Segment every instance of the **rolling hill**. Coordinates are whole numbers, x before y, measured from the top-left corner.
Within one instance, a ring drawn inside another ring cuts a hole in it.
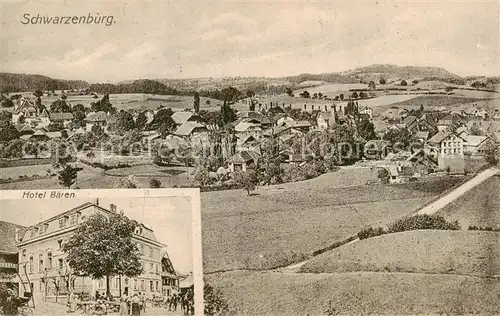
[[[343,72],[342,75],[362,80],[367,82],[371,80],[378,81],[381,77],[388,81],[392,81],[400,79],[427,79],[444,80],[453,82],[455,81],[463,83],[466,81],[459,76],[450,72],[443,68],[437,67],[404,66],[400,66],[388,64],[376,64],[374,65],[366,66]]]
[[[43,90],[58,90],[81,89],[87,88],[89,84],[82,80],[70,80],[54,79],[46,76],[35,74],[20,74],[0,72],[0,92],[16,92],[33,91],[38,89]]]

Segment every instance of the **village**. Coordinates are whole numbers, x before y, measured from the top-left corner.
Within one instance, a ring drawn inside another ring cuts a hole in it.
[[[309,179],[344,165],[380,168],[380,181],[391,183],[413,181],[441,173],[462,175],[476,172],[494,160],[500,137],[500,110],[474,101],[448,106],[370,106],[368,102],[390,96],[395,91],[376,89],[373,80],[362,89],[330,98],[320,92],[311,95],[305,89],[295,96],[290,88],[282,95],[257,95],[252,91],[241,92],[231,87],[222,90],[223,100],[206,100],[203,105],[197,92],[192,99],[192,108],[168,108],[160,102],[156,108],[149,107],[119,108],[112,104],[113,95],[105,94],[99,98],[97,93],[81,90],[51,92],[38,90],[31,94],[2,95],[3,104],[13,104],[2,111],[2,144],[0,152],[4,169],[22,170],[21,166],[29,166],[27,174],[3,173],[2,183],[36,180],[53,177],[63,170],[66,162],[107,173],[115,171],[122,175],[159,175],[149,179],[149,186],[161,185],[161,178],[167,176],[181,181],[167,181],[166,186],[190,186],[229,188],[283,183]],[[86,95],[90,97],[87,105],[70,101],[72,96]],[[122,179],[119,185],[134,185],[130,179]],[[51,97],[51,105],[43,102],[44,97]],[[453,89],[444,89],[440,94],[450,94]],[[146,171],[133,172],[142,166]],[[75,172],[74,178],[68,187],[77,181]]]

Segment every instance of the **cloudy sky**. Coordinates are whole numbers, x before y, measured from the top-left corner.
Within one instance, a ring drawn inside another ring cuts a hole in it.
[[[436,2],[330,2],[315,3],[297,2],[177,2],[90,2],[66,1],[62,3],[40,3],[30,2],[1,4],[1,71],[14,72],[37,73],[59,78],[106,82],[143,78],[174,78],[236,76],[282,76],[303,73],[337,72],[375,63],[388,63],[400,65],[440,66],[460,75],[500,75],[499,58],[499,7],[498,1],[475,3],[469,1],[440,3]],[[22,25],[23,14],[55,16],[89,15],[114,16],[114,22],[111,26],[99,25]]]
[[[192,201],[190,197],[180,197],[176,196],[164,197],[137,197],[131,198],[121,197],[108,198],[96,195],[99,199],[99,205],[108,209],[110,204],[116,204],[119,211],[123,210],[125,215],[142,223],[153,230],[158,241],[168,246],[167,250],[175,269],[183,273],[193,272],[193,256]],[[41,207],[41,201],[36,199],[2,199],[0,207],[0,220],[27,226],[31,226],[56,215],[87,202],[94,202],[96,198],[58,199],[47,199],[43,199],[43,207]]]

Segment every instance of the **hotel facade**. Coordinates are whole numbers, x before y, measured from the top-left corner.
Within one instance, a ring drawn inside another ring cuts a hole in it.
[[[48,297],[67,294],[68,288],[73,290],[77,293],[85,293],[93,295],[98,291],[102,295],[106,290],[106,279],[93,280],[89,277],[74,275],[66,261],[66,255],[62,250],[64,245],[71,237],[79,225],[84,222],[92,215],[101,214],[108,217],[117,212],[116,206],[112,204],[107,209],[99,205],[98,199],[95,203],[85,203],[27,228],[23,238],[18,244],[19,264],[19,270],[21,277],[20,288],[30,288],[35,298]],[[130,294],[139,292],[144,293],[149,297],[169,294],[178,290],[179,281],[164,245],[157,241],[153,231],[139,222],[133,234],[133,239],[141,253],[142,274],[134,278],[128,278],[124,276],[109,276],[110,293],[114,296],[119,296],[126,290]]]

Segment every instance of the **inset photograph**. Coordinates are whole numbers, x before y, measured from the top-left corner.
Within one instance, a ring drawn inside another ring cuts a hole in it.
[[[203,308],[196,314],[196,300],[203,304],[202,281],[199,193],[197,189],[177,190],[167,189],[146,190],[11,191],[1,197],[0,228],[0,309],[4,315],[144,315],[202,315]]]

